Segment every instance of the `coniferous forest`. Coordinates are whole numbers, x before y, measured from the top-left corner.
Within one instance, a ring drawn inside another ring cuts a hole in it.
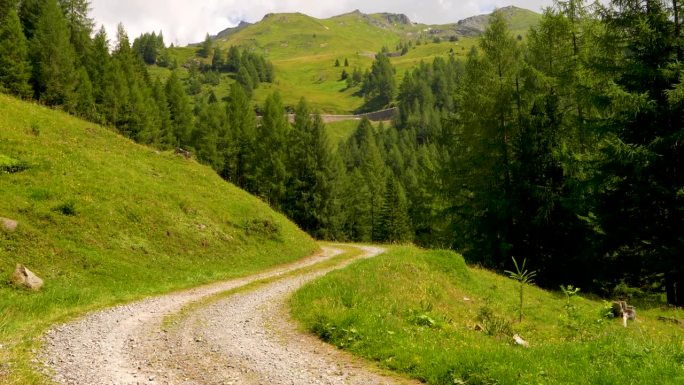
[[[524,38],[511,33],[501,13],[495,12],[477,47],[463,60],[445,56],[421,64],[396,82],[390,60],[381,54],[363,77],[362,92],[374,107],[398,106],[400,112],[393,123],[376,126],[364,119],[350,138],[336,147],[328,140],[324,123],[303,97],[290,124],[279,94],[275,93],[256,109],[250,97],[254,89],[275,79],[273,66],[263,55],[235,46],[224,52],[208,39],[198,47],[197,55],[212,62],[191,67],[188,80],[174,73],[163,82],[149,75],[147,64],[178,68],[160,33],[145,34],[131,41],[122,25],[112,40],[103,29],[96,31],[87,0],[0,0],[0,91],[60,109],[96,123],[110,126],[137,142],[165,150],[182,147],[231,182],[262,198],[313,236],[322,239],[367,242],[413,242],[423,247],[456,249],[470,262],[498,270],[510,268],[511,257],[522,258],[539,273],[536,281],[549,288],[567,282],[604,295],[624,286],[666,295],[669,303],[684,307],[684,44],[678,0],[614,0],[604,6],[577,0],[558,0]],[[224,72],[236,79],[225,99],[202,91],[201,83],[213,81]]]

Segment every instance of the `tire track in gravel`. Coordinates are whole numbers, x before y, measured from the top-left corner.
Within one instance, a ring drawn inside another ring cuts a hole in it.
[[[300,331],[289,317],[286,303],[289,295],[304,284],[333,270],[341,268],[360,258],[370,258],[382,253],[383,249],[359,246],[365,252],[362,256],[331,267],[285,277],[249,290],[193,308],[168,331],[163,330],[164,318],[179,313],[186,305],[262,280],[277,277],[330,259],[340,254],[340,250],[325,247],[321,253],[292,264],[263,273],[129,304],[90,314],[78,321],[56,327],[45,334],[44,351],[39,355],[49,376],[58,384],[156,385],[297,384],[394,384],[400,381],[368,371],[366,364]]]

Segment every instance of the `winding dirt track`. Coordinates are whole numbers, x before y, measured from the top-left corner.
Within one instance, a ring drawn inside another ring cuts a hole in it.
[[[332,270],[341,268],[354,261],[342,262],[336,266],[288,276],[205,304],[184,309],[188,304],[268,278],[273,278],[332,258],[342,251],[325,247],[320,254],[268,272],[151,299],[90,314],[81,320],[54,328],[45,335],[45,349],[40,355],[46,371],[55,382],[61,384],[121,385],[138,384],[211,385],[242,384],[395,384],[408,382],[376,374],[364,363],[298,330],[287,311],[286,301],[290,294],[306,283]],[[365,252],[360,258],[369,258],[382,253],[382,248],[360,247]],[[164,328],[164,319],[179,313],[171,327]]]

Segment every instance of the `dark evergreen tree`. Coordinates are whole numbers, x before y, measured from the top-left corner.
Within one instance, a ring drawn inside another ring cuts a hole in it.
[[[601,225],[606,234],[604,248],[607,258],[613,261],[613,278],[618,271],[632,284],[664,282],[669,304],[684,306],[684,264],[682,259],[684,243],[681,230],[684,226],[684,206],[682,196],[684,156],[682,141],[684,134],[684,102],[681,97],[673,97],[673,89],[681,88],[683,71],[679,55],[682,42],[676,35],[672,12],[664,2],[659,0],[637,1],[614,1],[606,10],[605,19],[607,30],[601,52],[619,75],[613,88],[608,95],[611,115],[605,122],[609,135],[601,170],[604,177],[598,211]]]
[[[240,68],[237,74],[236,79],[237,84],[241,86],[246,94],[251,97],[254,87],[254,82],[251,76],[248,71],[245,67],[240,67]]]
[[[97,111],[95,99],[93,92],[93,87],[87,72],[83,66],[78,72],[78,80],[75,91],[75,103],[74,112],[79,116],[84,119],[92,121],[98,121],[100,120],[97,114]]]
[[[17,0],[0,0],[0,24],[3,23],[8,14],[9,14],[10,10],[16,10],[14,11],[18,13],[17,8]]]
[[[233,72],[237,73],[240,67],[241,59],[241,55],[239,50],[237,46],[231,46],[227,54],[226,63],[226,70],[229,72]]]
[[[379,219],[378,240],[391,243],[399,243],[410,242],[413,236],[408,215],[406,198],[402,188],[393,175],[388,175],[385,187],[385,193],[383,205],[379,215]]]
[[[22,31],[20,22],[15,8],[10,8],[4,19],[0,24],[0,92],[7,92],[22,98],[27,98],[31,96],[33,92],[29,84],[29,80],[31,75],[31,70],[28,58],[28,51],[27,42]]]
[[[39,14],[33,37],[30,43],[30,55],[33,72],[32,82],[34,87],[35,93],[41,101],[49,105],[63,105],[70,111],[73,107],[73,95],[77,80],[77,72],[75,68],[75,53],[70,41],[68,26],[60,8],[55,0],[45,0],[44,5]]]
[[[225,57],[223,52],[220,47],[219,48],[218,46],[214,48],[212,59],[212,70],[216,72],[220,72],[224,70],[225,68]]]
[[[257,123],[255,114],[248,97],[242,88],[236,84],[232,84],[226,110],[227,120],[230,124],[230,133],[231,141],[224,151],[224,169],[220,175],[252,193],[258,192],[257,168]]]
[[[204,58],[208,58],[211,54],[213,51],[213,41],[210,35],[207,32],[205,39],[201,45],[197,53],[200,57]]]
[[[226,122],[225,109],[217,103],[210,103],[202,97],[195,106],[196,114],[196,119],[191,138],[191,145],[194,149],[199,160],[215,169],[217,171],[223,170],[225,159],[222,152],[222,147],[227,146],[230,139],[226,137],[228,131],[225,126],[224,122]]]
[[[38,21],[45,6],[46,0],[23,0],[20,2],[19,15],[25,36],[28,41],[32,40],[38,25]]]
[[[370,108],[377,108],[389,105],[393,101],[397,89],[395,79],[395,70],[386,55],[380,54],[376,58],[369,73],[365,77],[362,89]]]
[[[59,0],[62,11],[66,19],[69,30],[70,41],[75,50],[77,61],[83,64],[88,63],[92,43],[91,36],[93,32],[94,22],[89,16],[90,8],[90,1],[86,0]]]
[[[171,148],[176,145],[177,141],[171,120],[171,114],[169,108],[169,103],[166,94],[165,86],[157,79],[153,84],[152,90],[153,92],[153,98],[156,103],[155,111],[157,111],[159,123],[159,131],[158,146],[164,149]]]
[[[175,72],[167,79],[166,88],[166,95],[169,105],[169,110],[171,118],[171,124],[173,136],[177,141],[172,146],[186,146],[190,144],[190,137],[192,130],[193,117],[189,99],[184,88]]]
[[[320,239],[334,239],[339,231],[339,203],[337,195],[337,177],[334,153],[330,150],[324,124],[319,114],[315,114],[313,118],[306,102],[303,98],[296,109],[294,125],[289,143],[288,165],[289,175],[287,186],[287,195],[283,205],[284,212],[298,224],[303,230]]]
[[[285,185],[288,177],[288,171],[286,167],[286,145],[289,134],[290,126],[285,115],[285,110],[279,93],[273,93],[267,98],[264,107],[263,117],[257,126],[256,157],[257,166],[255,171],[256,193],[261,196],[273,207],[280,209],[286,193]]]

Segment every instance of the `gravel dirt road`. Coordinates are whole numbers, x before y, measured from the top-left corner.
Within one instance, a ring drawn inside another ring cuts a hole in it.
[[[39,356],[46,373],[58,384],[105,384],[109,385],[156,384],[190,385],[263,384],[305,385],[310,384],[400,384],[413,382],[380,374],[367,363],[322,342],[298,329],[287,311],[287,298],[302,285],[335,269],[341,268],[354,261],[346,260],[334,266],[285,275],[299,269],[328,260],[340,254],[340,250],[325,247],[321,253],[292,264],[263,273],[142,301],[97,312],[71,323],[58,326],[46,333],[44,349]],[[193,306],[186,306],[227,291],[237,289],[254,282],[274,278],[269,282]],[[384,252],[380,248],[358,246],[364,251],[360,258],[369,258]],[[170,316],[175,316],[170,324],[163,323]]]

